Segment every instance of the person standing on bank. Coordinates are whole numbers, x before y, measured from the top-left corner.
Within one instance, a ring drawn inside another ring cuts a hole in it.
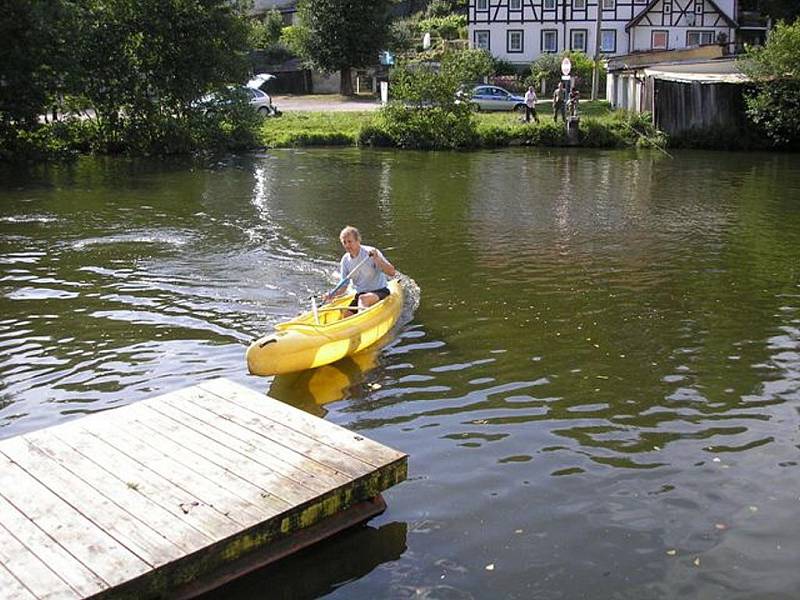
[[[530,123],[531,115],[537,124],[539,122],[536,110],[536,104],[537,98],[533,87],[529,86],[524,96],[525,106],[525,121]]]
[[[553,114],[554,122],[557,122],[558,115],[560,114],[564,122],[566,122],[566,90],[562,81],[560,82],[553,95]]]
[[[352,285],[355,289],[356,295],[350,306],[364,309],[373,305],[389,295],[387,276],[391,277],[396,274],[396,269],[383,255],[377,248],[361,244],[361,236],[359,230],[352,226],[347,226],[340,232],[340,241],[345,251],[340,262],[340,274],[342,280],[350,279]],[[341,295],[345,291],[344,287],[333,296]],[[326,297],[326,302],[331,299]]]

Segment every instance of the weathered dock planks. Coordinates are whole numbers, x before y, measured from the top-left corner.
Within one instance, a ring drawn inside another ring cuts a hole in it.
[[[162,595],[191,595],[216,584],[215,573],[227,580],[382,511],[381,492],[406,478],[408,457],[401,453],[224,379],[217,380],[0,442],[0,599],[115,597],[144,598]]]

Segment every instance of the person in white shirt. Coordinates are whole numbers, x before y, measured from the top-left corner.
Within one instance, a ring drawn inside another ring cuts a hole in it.
[[[342,281],[349,279],[356,292],[356,296],[351,305],[363,309],[371,306],[389,295],[387,276],[392,277],[396,274],[396,269],[377,248],[361,244],[361,236],[359,230],[352,226],[347,226],[340,232],[340,240],[343,247],[346,251],[340,262],[340,273]],[[333,295],[338,296],[346,290],[345,286]]]
[[[525,106],[525,121],[530,122],[532,116],[537,124],[539,122],[536,110],[536,104],[537,98],[534,90],[532,86],[529,86],[524,96]]]

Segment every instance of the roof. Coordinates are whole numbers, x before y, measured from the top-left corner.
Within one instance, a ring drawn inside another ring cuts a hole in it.
[[[638,24],[644,17],[657,3],[663,0],[650,0],[650,1],[639,14],[630,20],[625,26],[625,30],[627,31]],[[723,11],[719,7],[713,0],[703,0],[710,4],[714,10],[716,10],[728,24],[731,27],[737,28],[738,24]]]
[[[744,83],[750,80],[739,68],[735,60],[728,59],[693,63],[664,64],[644,69],[644,74],[655,79],[685,83],[696,83],[707,84],[726,83],[737,84]]]
[[[713,44],[712,45],[698,46],[665,50],[654,50],[638,51],[630,54],[607,57],[607,67],[609,71],[640,69],[659,64],[669,64],[710,61],[724,57],[723,50],[719,45]]]

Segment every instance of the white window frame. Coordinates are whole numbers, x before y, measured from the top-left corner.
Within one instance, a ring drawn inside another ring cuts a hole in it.
[[[550,54],[558,52],[558,30],[554,29],[548,30],[542,30],[541,35],[541,52]],[[553,47],[551,49],[546,46],[546,40],[551,37],[553,41]]]
[[[667,50],[669,46],[669,30],[653,30],[651,33],[651,49],[656,50]],[[664,34],[664,46],[655,46],[655,36],[658,34]]]
[[[507,30],[507,53],[524,53],[524,30]],[[518,36],[519,41],[519,45],[517,48],[513,47],[512,41],[515,35]]]
[[[491,50],[491,45],[490,30],[474,30],[474,47],[477,49],[482,49]],[[480,38],[485,35],[486,42],[485,45],[481,45]]]
[[[686,47],[708,45],[715,43],[715,32],[712,30],[689,30],[686,34]],[[698,37],[698,43],[694,44],[690,43],[690,37],[695,35]],[[703,38],[707,40],[705,42]]]
[[[616,40],[616,33],[617,33],[615,29],[602,29],[601,32],[601,52],[608,53],[616,53],[616,47],[617,49]],[[604,34],[611,34],[611,38],[613,41],[613,48],[609,48],[605,43],[606,35]]]
[[[578,50],[583,52],[587,52],[587,48],[588,32],[586,29],[574,29],[570,31],[570,50]],[[576,45],[575,40],[576,33],[583,36],[583,45],[581,46]]]

